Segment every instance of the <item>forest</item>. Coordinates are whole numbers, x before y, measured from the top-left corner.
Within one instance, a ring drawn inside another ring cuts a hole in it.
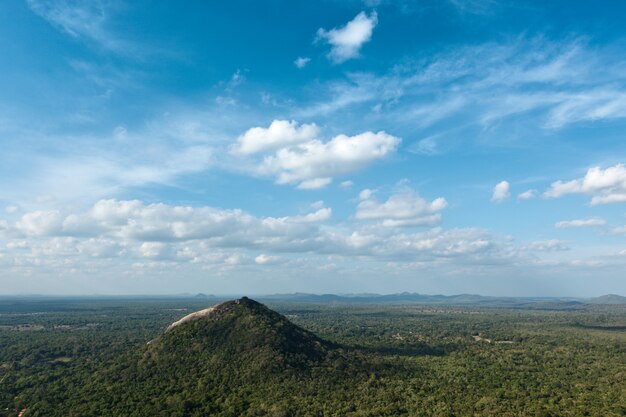
[[[280,302],[276,300],[223,314],[226,318],[205,323],[198,321],[164,334],[165,327],[184,316],[222,300],[185,297],[177,298],[27,298],[0,299],[0,416],[8,416],[312,416],[626,416],[626,305],[545,306],[534,309],[455,305]]]

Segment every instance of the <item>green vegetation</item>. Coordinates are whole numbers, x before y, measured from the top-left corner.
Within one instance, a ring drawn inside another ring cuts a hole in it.
[[[505,416],[626,416],[626,306],[590,305],[565,310],[515,309],[468,306],[398,305],[274,303],[269,306],[281,315],[249,299],[224,304],[209,316],[179,325],[164,334],[167,325],[214,302],[201,297],[184,299],[0,300],[0,415],[16,416],[25,409],[24,416]]]

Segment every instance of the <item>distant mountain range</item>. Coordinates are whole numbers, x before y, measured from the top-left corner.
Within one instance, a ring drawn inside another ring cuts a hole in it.
[[[392,294],[374,294],[370,293],[352,294],[323,294],[299,293],[256,295],[256,299],[269,302],[340,303],[384,304],[397,304],[408,303],[442,305],[481,305],[485,306],[523,308],[574,308],[586,305],[626,305],[626,297],[615,294],[609,294],[593,298],[561,297],[509,297],[485,296],[474,294],[442,295],[430,295],[417,293],[403,292]],[[123,299],[127,300],[138,299],[162,299],[193,298],[197,300],[218,301],[234,298],[239,295],[219,295],[199,293],[195,294],[184,293],[180,294],[160,295],[81,295],[64,296],[52,295],[0,295],[0,300],[25,300],[60,301],[68,299],[78,300],[83,299]]]
[[[375,294],[348,294],[344,295],[299,293],[260,296],[256,298],[268,301],[285,301],[319,303],[335,302],[344,303],[409,303],[463,305],[506,306],[517,307],[548,307],[552,305],[562,308],[569,306],[574,307],[586,304],[626,304],[626,297],[613,294],[588,299],[568,297],[504,297],[484,296],[473,294],[445,295],[430,295],[415,293],[405,292],[385,295]]]

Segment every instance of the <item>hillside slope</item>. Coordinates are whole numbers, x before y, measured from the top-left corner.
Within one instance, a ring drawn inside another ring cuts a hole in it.
[[[232,368],[243,368],[247,372],[251,373],[264,369],[302,368],[323,360],[328,352],[330,345],[312,333],[292,323],[280,314],[253,300],[244,297],[237,300],[230,301],[187,315],[169,326],[165,333],[150,343],[146,355],[145,361],[153,361],[156,366],[166,366],[174,368],[198,369],[218,366]]]

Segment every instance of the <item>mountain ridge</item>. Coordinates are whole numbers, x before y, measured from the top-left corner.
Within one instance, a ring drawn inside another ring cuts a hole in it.
[[[274,301],[309,302],[313,303],[319,302],[360,303],[379,303],[383,304],[404,303],[411,303],[461,305],[506,306],[517,307],[539,307],[552,305],[570,308],[594,303],[593,299],[589,298],[565,297],[521,297],[487,296],[475,294],[466,294],[446,295],[438,294],[432,295],[417,293],[403,292],[390,294],[319,294],[305,293],[275,294],[256,297],[261,300]]]

